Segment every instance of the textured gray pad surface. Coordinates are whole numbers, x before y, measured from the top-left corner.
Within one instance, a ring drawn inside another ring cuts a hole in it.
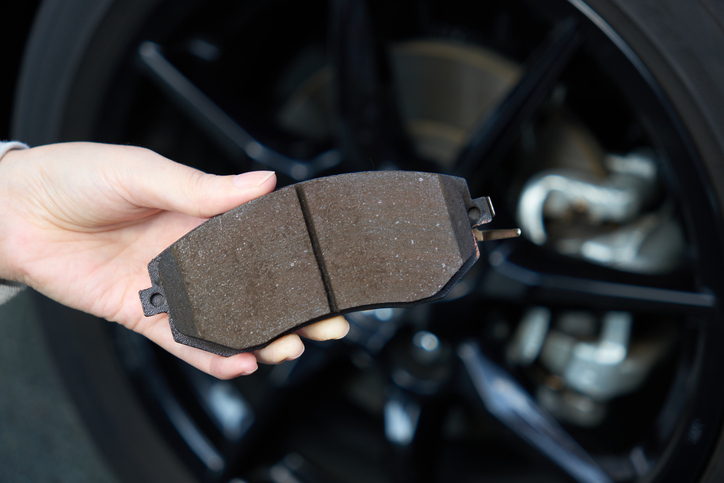
[[[384,171],[357,173],[316,179],[291,186],[247,203],[210,220],[176,242],[148,264],[153,286],[140,293],[146,315],[168,312],[176,341],[224,355],[257,349],[294,329],[330,316],[360,309],[407,305],[442,298],[480,256],[470,225],[488,222],[493,217],[487,202],[471,199],[464,179],[419,172]]]

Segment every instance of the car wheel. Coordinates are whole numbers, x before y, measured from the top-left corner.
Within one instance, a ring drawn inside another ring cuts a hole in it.
[[[48,0],[41,6],[26,52],[15,105],[14,136],[33,145],[76,140],[140,144],[185,164],[222,175],[257,168],[275,169],[282,185],[318,176],[373,169],[417,169],[465,176],[474,196],[492,196],[499,227],[522,226],[522,239],[485,243],[480,261],[443,302],[407,309],[381,309],[349,315],[352,330],[344,343],[311,343],[303,358],[233,381],[217,381],[185,365],[133,333],[42,299],[43,324],[66,383],[97,442],[122,477],[129,481],[500,481],[657,482],[718,481],[723,477],[721,436],[724,389],[717,371],[724,361],[721,302],[724,298],[722,214],[724,139],[724,11],[713,2],[574,0],[490,2],[420,0],[391,2],[248,0],[241,2],[186,0]]]

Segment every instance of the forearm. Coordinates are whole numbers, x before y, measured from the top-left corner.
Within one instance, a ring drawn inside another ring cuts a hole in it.
[[[9,300],[25,288],[25,285],[15,282],[7,281],[0,278],[0,304],[2,304]],[[15,149],[24,149],[28,146],[19,142],[14,142],[0,142],[0,163],[4,155],[9,151]],[[0,244],[0,252],[4,249]],[[1,209],[0,213],[2,213]]]

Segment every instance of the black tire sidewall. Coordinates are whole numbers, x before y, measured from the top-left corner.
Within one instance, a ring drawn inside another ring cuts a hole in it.
[[[702,168],[711,185],[709,194],[720,215],[724,212],[724,7],[715,7],[713,2],[683,2],[676,0],[639,1],[617,0],[588,0],[588,4],[603,18],[630,47],[651,73],[661,87],[693,141],[703,164],[692,169]],[[724,482],[724,438],[720,424],[712,428],[710,421],[704,430],[716,432],[718,441],[713,449],[699,448],[711,452],[710,462],[700,477],[703,483]],[[687,435],[692,426],[701,424],[694,413],[680,430]],[[713,237],[715,232],[721,232],[721,227],[711,227]]]

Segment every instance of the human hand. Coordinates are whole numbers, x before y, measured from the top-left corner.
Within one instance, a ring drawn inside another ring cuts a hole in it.
[[[261,350],[224,357],[177,343],[173,340],[166,314],[144,317],[137,292],[150,284],[146,266],[151,259],[186,233],[208,219],[273,190],[277,178],[270,171],[250,172],[235,176],[213,176],[173,162],[149,150],[137,147],[82,143],[64,143],[8,152],[0,161],[0,278],[22,282],[60,303],[121,324],[145,336],[168,351],[203,371],[222,379],[249,374],[257,369],[257,362],[276,363],[297,358],[305,349],[299,335],[316,340],[338,339],[345,336],[349,327],[343,317],[336,317],[313,324],[281,338]]]

